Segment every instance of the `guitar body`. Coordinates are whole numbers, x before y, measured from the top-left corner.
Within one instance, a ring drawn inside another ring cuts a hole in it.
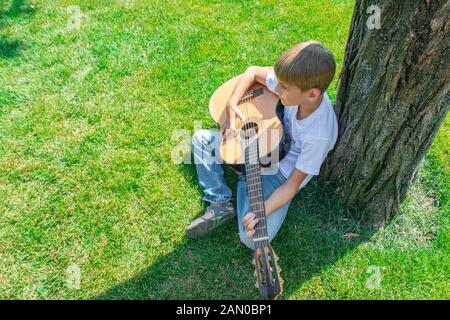
[[[283,131],[282,124],[276,113],[276,106],[279,99],[277,95],[268,90],[263,84],[255,83],[249,89],[249,90],[240,101],[238,106],[246,118],[245,124],[238,118],[236,118],[236,128],[238,132],[235,137],[226,141],[222,140],[220,146],[220,158],[227,164],[233,165],[244,164],[245,159],[241,144],[240,134],[239,133],[242,129],[251,125],[256,126],[256,130],[259,142],[259,150],[260,162],[263,167],[273,165],[281,159],[280,143],[283,136]],[[209,104],[209,111],[213,119],[222,127],[226,121],[226,104],[233,91],[235,86],[241,75],[238,75],[221,85],[214,93],[211,97]]]

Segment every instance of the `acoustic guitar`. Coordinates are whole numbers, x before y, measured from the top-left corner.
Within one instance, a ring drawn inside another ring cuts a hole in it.
[[[282,120],[277,114],[276,108],[279,98],[262,84],[254,83],[239,101],[238,106],[246,118],[245,123],[236,118],[237,134],[232,138],[222,139],[220,146],[220,158],[226,164],[234,166],[240,166],[246,175],[249,206],[250,211],[254,213],[259,221],[254,230],[253,240],[255,245],[254,256],[256,283],[261,295],[267,299],[275,299],[283,292],[283,281],[280,275],[281,270],[278,266],[278,258],[269,242],[261,179],[262,168],[276,165],[285,152],[281,145],[283,135]],[[213,119],[222,127],[226,121],[226,104],[241,74],[227,81],[218,88],[211,97],[209,105],[209,110]]]

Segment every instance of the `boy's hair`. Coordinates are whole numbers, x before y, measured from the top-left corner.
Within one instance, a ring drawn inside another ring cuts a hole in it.
[[[310,41],[300,43],[282,54],[275,64],[274,69],[275,73],[280,80],[286,83],[296,85],[300,90],[304,91],[313,88],[319,88],[322,94],[326,90],[333,79],[336,68],[336,64],[332,53],[323,46],[318,41]]]

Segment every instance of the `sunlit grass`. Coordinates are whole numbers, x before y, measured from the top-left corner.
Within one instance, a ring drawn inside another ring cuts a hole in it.
[[[334,52],[340,71],[354,1],[245,2],[179,1],[129,1],[127,6],[124,1],[13,1],[0,1],[0,298],[71,298],[78,299],[101,298],[203,298],[207,299],[260,298],[253,284],[252,254],[239,242],[236,224],[223,226],[209,237],[197,241],[189,240],[184,233],[186,226],[204,210],[194,168],[190,165],[176,165],[171,160],[171,152],[178,142],[171,137],[174,129],[194,130],[194,121],[200,121],[204,129],[215,125],[207,111],[209,97],[218,86],[250,65],[272,65],[281,53],[300,41],[317,39]],[[373,235],[331,196],[325,193],[313,182],[294,200],[285,223],[273,245],[279,255],[286,284],[285,299],[448,298],[448,140],[449,121],[440,131],[422,166],[420,176],[397,217],[384,229]],[[68,24],[71,14],[66,8],[77,4],[82,14],[79,29],[69,29]],[[82,275],[79,289],[68,285],[68,266],[78,265]],[[367,285],[371,265],[380,269],[380,287],[372,290]],[[336,78],[328,92],[332,98],[336,96]],[[235,187],[236,178],[228,171],[227,180]],[[349,233],[357,234],[353,240],[344,237]]]

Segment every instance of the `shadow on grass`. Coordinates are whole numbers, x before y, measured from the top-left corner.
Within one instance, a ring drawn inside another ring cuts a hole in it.
[[[7,20],[13,19],[23,14],[27,14],[29,15],[34,14],[35,11],[36,10],[29,5],[27,0],[16,0],[8,1],[2,0],[4,1],[0,1],[0,58],[7,59],[11,58],[18,55],[23,47],[23,43],[19,40],[15,39],[11,39],[6,36],[1,34],[2,29],[10,22]]]
[[[0,58],[8,59],[18,55],[18,53],[21,47],[21,42],[17,40],[10,40],[0,35]]]
[[[235,219],[235,222],[220,227],[212,232],[208,237],[193,241],[185,236],[170,254],[160,257],[146,270],[132,278],[111,288],[98,296],[92,298],[99,299],[261,299],[260,295],[254,284],[253,252],[240,243]],[[372,231],[361,223],[362,215],[352,208],[343,209],[335,195],[320,186],[315,178],[293,199],[285,222],[272,243],[274,249],[280,258],[279,265],[283,270],[281,274],[285,282],[285,291],[280,299],[287,299],[298,290],[299,286],[328,266],[333,264],[351,250],[372,237]],[[183,165],[182,170],[188,181],[197,181],[194,165]],[[237,177],[227,168],[225,176],[235,198]],[[359,235],[356,239],[344,237],[350,233]]]

